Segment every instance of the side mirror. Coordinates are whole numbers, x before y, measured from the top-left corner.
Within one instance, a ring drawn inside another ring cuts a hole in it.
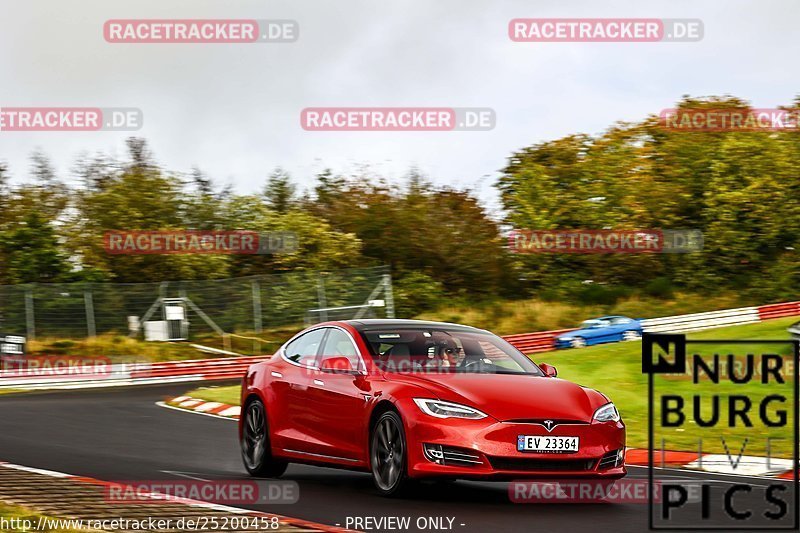
[[[556,367],[553,366],[545,363],[541,363],[540,365],[539,363],[540,368],[544,371],[546,376],[555,378],[556,376],[557,378],[557,371]]]
[[[323,371],[345,373],[350,373],[354,372],[350,360],[346,357],[330,357],[322,360],[321,369]]]

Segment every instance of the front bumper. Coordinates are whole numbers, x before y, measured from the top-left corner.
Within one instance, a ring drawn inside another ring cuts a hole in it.
[[[572,339],[555,339],[554,342],[554,347],[557,348],[568,348],[572,346]]]
[[[625,426],[620,422],[603,422],[559,424],[549,433],[543,426],[533,423],[501,422],[488,417],[481,420],[447,419],[436,419],[423,414],[408,419],[408,472],[412,478],[447,477],[466,479],[529,479],[552,478],[593,478],[616,479],[624,476]],[[542,453],[518,451],[516,446],[518,435],[565,436],[578,436],[580,440],[579,452],[574,453]],[[431,447],[443,450],[444,457],[438,461],[431,457]],[[426,455],[425,444],[429,448]]]

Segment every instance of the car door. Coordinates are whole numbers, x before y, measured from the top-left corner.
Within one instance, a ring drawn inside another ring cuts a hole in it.
[[[614,330],[613,340],[618,341],[623,340],[623,334],[624,332],[632,329],[636,329],[635,326],[630,319],[623,317],[619,317],[612,319],[611,323],[612,323]]]
[[[371,397],[370,388],[362,358],[351,336],[346,330],[334,327],[329,327],[321,353],[308,388],[309,410],[313,412],[313,420],[311,446],[316,454],[353,461],[365,458],[368,411],[368,402]]]
[[[308,451],[310,435],[314,424],[315,416],[308,404],[308,388],[315,366],[317,357],[320,352],[326,332],[326,328],[318,328],[302,334],[286,344],[282,350],[281,356],[284,362],[279,373],[280,379],[273,375],[272,388],[276,404],[271,411],[273,415],[273,432],[274,446],[287,450]]]
[[[610,323],[606,320],[597,320],[596,326],[588,330],[585,338],[586,338],[589,344],[594,344],[608,342],[612,334]]]

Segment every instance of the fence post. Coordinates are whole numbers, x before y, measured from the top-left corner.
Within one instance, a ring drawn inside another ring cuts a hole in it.
[[[324,276],[320,274],[317,279],[317,283],[318,299],[319,309],[323,309],[327,308],[327,302],[326,298],[324,280]],[[320,311],[320,321],[324,322],[328,320],[328,315],[327,311]]]
[[[187,292],[183,286],[183,282],[181,282],[181,288],[179,292],[180,297],[182,301],[184,310],[184,318],[181,322],[180,327],[180,334],[183,339],[189,340],[189,331],[188,308],[186,302],[188,301]]]
[[[87,324],[87,332],[89,337],[96,337],[96,327],[92,293],[91,288],[89,290],[85,290],[84,293],[85,309]]]
[[[251,283],[254,323],[254,330],[257,335],[262,332],[262,316],[260,286],[258,280],[252,279]],[[253,348],[255,353],[260,354],[260,342],[254,339],[253,342]]]
[[[32,285],[25,288],[25,308],[26,316],[27,336],[27,340],[35,340],[35,328],[34,305],[32,290]]]
[[[395,309],[394,304],[392,283],[390,274],[383,274],[383,280],[385,293],[385,297],[386,313],[387,318],[395,318]]]

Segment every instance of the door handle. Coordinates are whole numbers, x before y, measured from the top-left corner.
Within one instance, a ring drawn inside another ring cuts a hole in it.
[[[324,382],[323,381],[318,379],[314,379],[313,381],[315,385],[320,386],[324,386]]]

